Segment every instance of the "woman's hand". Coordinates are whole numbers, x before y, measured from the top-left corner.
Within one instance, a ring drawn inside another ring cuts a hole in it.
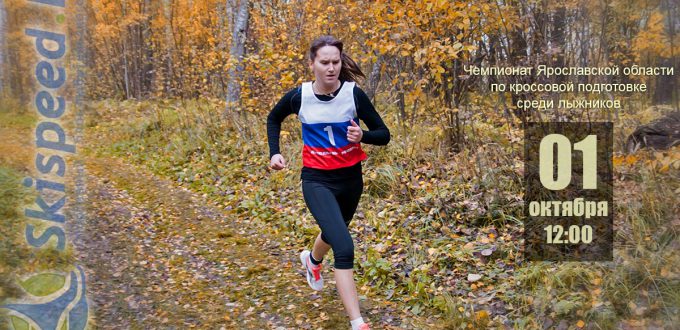
[[[360,142],[363,135],[363,131],[362,131],[361,127],[352,120],[351,121],[351,126],[348,126],[347,134],[347,138],[349,142],[354,143],[358,143]]]
[[[277,154],[273,155],[270,161],[270,167],[275,170],[280,170],[286,167],[286,163],[284,157],[280,154]]]

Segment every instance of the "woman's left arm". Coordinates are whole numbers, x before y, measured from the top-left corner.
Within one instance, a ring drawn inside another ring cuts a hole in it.
[[[357,114],[360,120],[364,121],[369,130],[367,131],[364,130],[361,140],[362,143],[377,145],[386,145],[390,140],[390,132],[380,116],[375,109],[368,96],[359,87],[355,86],[354,91],[355,102],[357,109]]]

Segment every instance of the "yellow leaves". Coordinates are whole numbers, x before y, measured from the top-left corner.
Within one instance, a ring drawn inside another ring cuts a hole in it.
[[[667,151],[641,151],[635,154],[627,155],[614,155],[612,161],[614,166],[618,168],[623,166],[628,167],[634,166],[638,164],[643,164],[649,169],[661,173],[665,173],[672,169],[676,170],[680,169],[680,147],[676,147]]]
[[[381,54],[385,54],[391,51],[396,48],[396,44],[390,42],[388,43],[384,43],[379,45],[378,50]]]
[[[638,61],[644,59],[644,55],[649,55],[665,57],[670,57],[671,53],[669,38],[664,28],[664,15],[657,10],[651,13],[647,21],[647,24],[643,30],[638,33],[633,42],[633,49],[637,50]]]
[[[475,311],[475,320],[478,322],[483,322],[488,321],[489,317],[489,313],[485,310]]]
[[[624,165],[624,164],[629,166],[635,164],[639,159],[640,158],[636,155],[618,155],[613,157],[613,165],[616,166]]]
[[[470,28],[471,21],[470,20],[468,17],[465,17],[462,22],[458,23],[457,27],[462,30],[466,30]]]
[[[653,170],[657,170],[661,173],[666,173],[670,168],[676,169],[680,169],[680,147],[675,147],[677,148],[672,149],[667,152],[655,152],[653,159],[647,161],[647,165]]]
[[[292,86],[295,80],[294,75],[295,77],[295,72],[288,72],[281,75],[280,84],[283,86]]]
[[[579,328],[583,328],[585,326],[585,322],[583,320],[579,320],[576,325]]]

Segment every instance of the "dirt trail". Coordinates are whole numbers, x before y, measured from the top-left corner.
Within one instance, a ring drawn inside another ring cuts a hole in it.
[[[327,285],[320,294],[315,294],[307,285],[297,259],[299,248],[290,246],[283,239],[271,237],[264,228],[254,227],[196,194],[144,169],[127,164],[120,160],[89,157],[84,159],[86,190],[83,202],[85,215],[82,221],[73,221],[68,228],[78,261],[85,269],[88,276],[88,289],[98,328],[182,328],[311,329],[345,329],[349,326],[336,291],[330,267],[325,270]],[[399,329],[422,328],[412,316],[391,303],[370,298],[361,302],[365,318],[369,319],[376,329]]]

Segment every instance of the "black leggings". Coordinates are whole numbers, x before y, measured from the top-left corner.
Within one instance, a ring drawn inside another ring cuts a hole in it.
[[[348,226],[357,208],[363,189],[363,182],[362,177],[357,178],[332,183],[317,181],[303,180],[302,185],[303,195],[307,207],[314,217],[322,232],[321,239],[332,247],[334,255],[336,269],[353,269],[354,247]]]

